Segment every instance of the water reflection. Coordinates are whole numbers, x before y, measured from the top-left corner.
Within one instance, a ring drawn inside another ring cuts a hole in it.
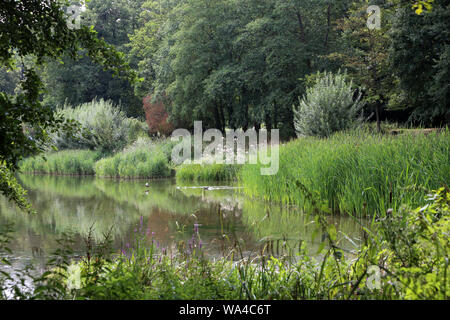
[[[29,197],[38,214],[31,215],[21,212],[3,198],[0,198],[0,225],[9,221],[15,224],[14,241],[11,246],[15,255],[14,258],[18,263],[32,260],[41,265],[42,256],[47,256],[57,248],[57,240],[65,232],[72,232],[77,235],[75,249],[83,252],[83,243],[82,238],[87,236],[91,227],[93,239],[99,242],[112,227],[114,249],[119,250],[132,243],[141,222],[147,232],[147,237],[155,240],[162,246],[168,247],[191,238],[194,231],[194,224],[199,224],[199,231],[204,251],[210,256],[220,256],[231,247],[240,247],[244,254],[267,252],[276,254],[288,251],[295,252],[300,242],[306,242],[313,250],[320,244],[320,235],[312,242],[311,236],[315,227],[311,222],[312,218],[302,213],[297,209],[247,199],[240,193],[240,189],[221,188],[210,190],[206,188],[185,188],[170,180],[149,182],[149,187],[145,186],[146,181],[120,181],[87,177],[67,177],[22,175],[18,179],[28,191]],[[330,218],[330,223],[335,223],[340,233],[341,245],[351,250],[353,240],[357,242],[360,237],[360,223],[344,217]]]

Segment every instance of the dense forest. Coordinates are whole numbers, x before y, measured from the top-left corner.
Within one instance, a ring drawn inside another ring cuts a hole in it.
[[[81,15],[83,24],[93,25],[97,35],[125,55],[131,68],[137,72],[139,80],[134,83],[114,76],[86,56],[76,59],[67,55],[56,61],[50,61],[39,71],[47,90],[41,97],[45,105],[55,108],[67,104],[75,106],[99,98],[119,103],[128,117],[144,118],[143,99],[155,106],[162,106],[174,127],[192,128],[194,119],[203,121],[205,128],[261,128],[279,128],[284,140],[295,136],[293,107],[313,81],[317,72],[345,70],[365,100],[364,117],[372,121],[386,120],[424,126],[436,126],[448,124],[450,120],[449,96],[450,12],[449,2],[444,0],[434,2],[429,12],[425,6],[418,15],[411,1],[289,0],[250,0],[246,1],[224,0],[205,1],[201,0],[91,0]],[[0,90],[12,94],[24,76],[20,67],[13,72],[2,72],[0,76]],[[369,5],[378,5],[382,10],[380,28],[370,29],[366,26],[368,19],[367,9]],[[146,112],[151,115],[152,107]]]

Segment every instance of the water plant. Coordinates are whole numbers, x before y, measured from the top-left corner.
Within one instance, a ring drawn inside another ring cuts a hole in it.
[[[170,141],[155,143],[148,139],[139,139],[135,143],[127,148],[111,157],[102,159],[95,164],[95,172],[97,177],[132,178],[165,178],[170,177],[172,173],[169,163],[170,159],[169,157],[172,145]]]
[[[73,175],[94,175],[94,163],[101,157],[101,153],[99,152],[87,150],[65,150],[63,151],[46,154],[45,157],[39,156],[24,159],[19,165],[20,170],[25,173],[35,173],[39,174],[44,173],[50,174]]]
[[[408,132],[397,136],[366,133],[359,131],[342,132],[325,139],[311,137],[301,138],[280,146],[280,164],[278,174],[270,176],[260,176],[259,165],[245,164],[241,171],[240,182],[246,195],[268,201],[297,205],[306,209],[312,205],[295,183],[299,181],[326,202],[326,206],[333,212],[348,213],[354,215],[371,216],[375,213],[384,214],[388,208],[398,209],[401,204],[416,206],[424,203],[424,189],[435,189],[450,181],[450,142],[448,129],[443,131],[426,134]]]
[[[177,180],[184,181],[236,181],[238,177],[242,165],[232,164],[184,164],[176,168],[176,176]]]

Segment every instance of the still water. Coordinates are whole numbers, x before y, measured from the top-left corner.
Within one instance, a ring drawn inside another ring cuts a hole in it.
[[[313,240],[312,236],[316,227],[312,217],[305,214],[296,208],[267,203],[246,198],[236,184],[212,183],[208,186],[180,183],[173,180],[149,181],[137,181],[100,179],[92,177],[79,177],[20,175],[18,180],[28,191],[29,198],[37,214],[30,215],[22,212],[4,198],[0,196],[0,225],[14,222],[14,241],[10,244],[13,254],[8,257],[16,267],[22,265],[31,264],[36,268],[44,268],[46,259],[58,248],[57,240],[69,232],[76,236],[75,251],[82,256],[86,245],[84,239],[90,234],[94,241],[101,241],[106,233],[111,232],[114,250],[118,252],[131,246],[140,228],[144,230],[147,238],[158,243],[160,247],[170,248],[183,241],[187,243],[194,233],[194,225],[198,225],[198,229],[202,244],[202,249],[208,257],[217,257],[227,253],[230,249],[239,247],[245,256],[257,253],[284,254],[297,252],[299,244],[303,241],[313,253],[321,243],[320,232]],[[335,224],[338,231],[339,245],[349,252],[360,242],[362,221],[340,216],[329,218],[329,222]]]

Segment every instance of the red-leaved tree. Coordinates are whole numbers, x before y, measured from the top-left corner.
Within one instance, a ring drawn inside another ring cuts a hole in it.
[[[168,114],[161,100],[154,103],[152,102],[152,98],[150,95],[143,98],[143,107],[145,112],[146,118],[146,122],[149,128],[149,133],[152,134],[158,134],[158,133],[162,135],[167,136],[171,134],[174,128],[172,124],[168,120]]]

